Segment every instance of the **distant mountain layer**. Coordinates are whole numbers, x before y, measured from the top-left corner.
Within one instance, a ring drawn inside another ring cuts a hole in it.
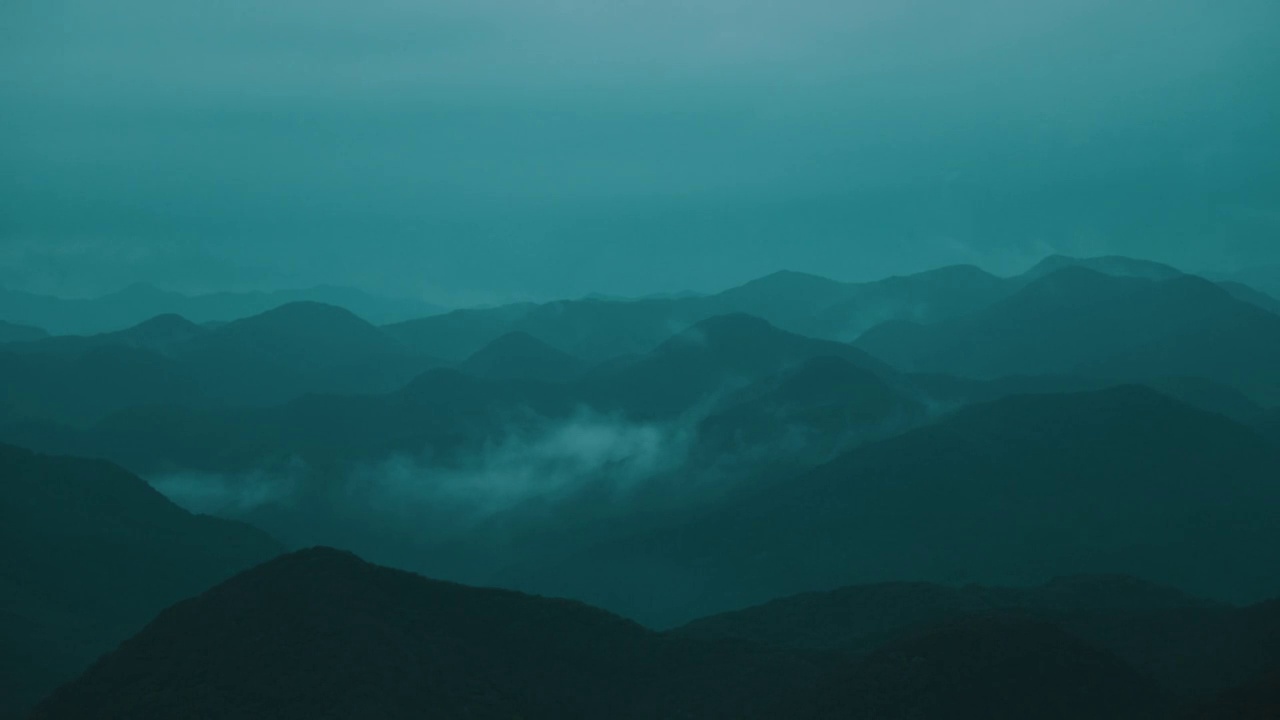
[[[47,332],[40,328],[32,326],[17,324],[0,320],[0,343],[19,342],[24,342],[41,339],[47,336]]]
[[[1280,265],[1262,265],[1227,273],[1212,273],[1207,276],[1216,280],[1241,283],[1274,297],[1280,297]]]
[[[523,332],[512,332],[500,337],[474,353],[459,366],[463,371],[480,377],[501,380],[539,380],[551,382],[563,382],[576,378],[585,372],[588,366],[585,362]]]
[[[617,301],[593,299],[517,305],[481,310],[465,310],[388,326],[387,331],[410,346],[444,358],[461,360],[507,332],[522,331],[570,354],[592,361],[648,352],[673,335],[711,317],[734,314],[753,314],[786,331],[818,338],[847,341],[883,320],[900,317],[932,322],[992,303],[1006,292],[1004,281],[973,267],[957,267],[869,283],[843,283],[803,273],[780,272],[714,295]]]
[[[368,321],[379,324],[402,321],[444,312],[444,308],[413,300],[381,297],[350,288],[323,285],[306,289],[240,293],[226,292],[201,295],[187,295],[161,290],[151,285],[137,284],[115,293],[89,299],[65,299],[0,289],[0,320],[37,326],[55,334],[92,334],[115,331],[132,326],[158,315],[177,314],[199,324],[215,321],[229,321],[261,313],[284,304],[303,301],[318,302],[343,307]]]
[[[186,513],[138,478],[107,462],[41,455],[0,444],[0,695],[15,704],[0,703],[0,714],[36,702],[44,693],[85,669],[99,655],[139,629],[161,609],[280,552],[274,540],[248,525]]]
[[[875,326],[888,322],[932,324],[955,319],[1002,301],[1034,281],[1066,269],[1088,270],[1120,279],[1170,280],[1186,276],[1175,268],[1147,261],[1120,257],[1078,258],[1051,256],[1021,275],[1003,279],[971,266],[955,266],[871,282],[847,283],[799,272],[781,271],[713,295],[622,300],[592,298],[459,311],[390,325],[387,332],[422,352],[459,362],[506,333],[521,331],[569,354],[591,361],[648,352],[674,334],[710,317],[739,313],[760,317],[781,329],[811,337],[849,342]],[[1272,312],[1280,312],[1280,300],[1238,282],[1225,282],[1220,286],[1232,297]]]
[[[46,397],[89,400],[121,406],[85,430],[66,430],[47,423],[19,422],[3,430],[9,438],[44,449],[109,457],[143,473],[173,467],[207,471],[248,471],[279,457],[297,457],[309,462],[378,461],[390,453],[431,454],[445,460],[461,448],[479,453],[485,443],[540,421],[564,421],[583,411],[620,416],[618,421],[669,420],[684,413],[710,416],[723,409],[719,429],[756,419],[844,436],[869,430],[881,422],[916,423],[925,415],[909,386],[882,363],[853,346],[786,333],[759,319],[740,315],[706,319],[646,355],[586,372],[579,361],[526,335],[507,336],[457,368],[434,368],[413,376],[414,362],[429,366],[430,360],[395,354],[395,343],[339,309],[298,308],[298,314],[323,316],[323,323],[280,317],[286,309],[209,330],[181,348],[176,357],[154,360],[179,378],[201,377],[200,390],[224,387],[215,397],[248,406],[287,396],[274,407],[218,407],[209,400],[162,402],[159,397],[131,408],[113,393],[132,387],[135,393],[166,376],[154,373],[101,388],[44,383]],[[381,394],[342,397],[332,394],[297,397],[305,387],[337,393],[348,376]],[[321,361],[333,362],[348,353],[345,365],[313,367]],[[31,359],[28,378],[49,361]]]
[[[1085,268],[1069,267],[1034,280],[1006,299],[962,317],[930,325],[899,322],[886,323],[860,337],[857,346],[905,371],[946,373],[988,379],[1011,375],[1072,374],[1119,380],[1142,380],[1159,377],[1190,376],[1204,378],[1241,390],[1267,405],[1280,400],[1280,316],[1236,299],[1220,287],[1202,279],[1184,275],[1161,281],[1105,275]]]
[[[817,633],[825,626],[838,633],[865,610],[900,620],[856,649],[833,648],[817,652],[793,646],[776,611],[751,621],[750,611],[698,622],[699,632],[656,633],[581,603],[446,583],[370,565],[345,552],[315,547],[252,568],[197,597],[180,602],[38,706],[31,718],[260,718],[367,717],[652,719],[671,718],[978,720],[1000,719],[1121,720],[1263,718],[1266,714],[1232,715],[1228,712],[1267,701],[1267,657],[1274,661],[1280,635],[1280,603],[1241,609],[1217,607],[1127,578],[1075,578],[1027,589],[904,586],[887,595],[875,588],[851,589],[827,604],[858,596],[843,614],[819,613],[810,621]],[[1148,673],[1162,663],[1134,664],[1109,647],[1143,640],[1153,627],[1184,642],[1163,663],[1224,664],[1232,669],[1202,689],[1173,688]],[[779,626],[782,641],[768,645],[707,631],[743,623]],[[970,603],[953,614],[914,614],[912,609],[948,593],[954,598],[1002,598],[1010,604]],[[1099,639],[1076,632],[1080,616],[1112,631]],[[784,608],[806,600],[781,600],[768,608]],[[1233,642],[1233,655],[1214,656]]]
[[[392,391],[441,361],[416,354],[369,323],[340,307],[311,302],[297,302],[210,328],[176,315],[161,315],[124,330],[89,336],[59,336],[0,346],[0,415],[88,425],[108,414],[134,407],[154,405],[271,405],[309,393],[371,393]]]
[[[1249,601],[1280,593],[1280,528],[1272,521],[1280,508],[1280,488],[1275,482],[1280,450],[1245,426],[1136,386],[1089,393],[1015,396],[960,410],[934,424],[861,446],[812,471],[673,526],[585,550],[550,567],[518,568],[512,579],[535,591],[572,595],[659,625],[686,620],[699,614],[795,592],[900,578],[953,582],[1022,583],[1041,581],[1051,574],[1100,571],[1139,574],[1211,597]]]

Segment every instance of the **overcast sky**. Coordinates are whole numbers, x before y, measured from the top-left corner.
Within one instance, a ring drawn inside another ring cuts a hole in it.
[[[0,286],[62,294],[97,293],[139,280],[187,291],[339,283],[453,303],[614,293],[717,289],[786,267],[854,281],[963,261],[1011,273],[1049,252],[1134,254],[1173,262],[1191,270],[1280,262],[1280,2],[1267,0],[308,0],[3,0],[0,14]]]

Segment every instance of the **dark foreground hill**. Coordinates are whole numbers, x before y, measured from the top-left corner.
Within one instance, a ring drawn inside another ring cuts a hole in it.
[[[283,557],[246,572],[196,598],[175,605],[75,681],[58,690],[37,709],[32,718],[421,718],[905,718],[930,719],[1044,717],[1071,719],[1152,717],[1167,701],[1155,685],[1115,657],[1046,622],[1016,618],[971,618],[915,632],[885,644],[864,658],[764,648],[743,643],[656,634],[611,614],[573,602],[445,583],[370,565],[347,553],[319,548]]]
[[[1280,665],[1280,603],[1272,601],[1242,608],[1206,601],[1124,575],[1063,577],[1035,587],[949,586],[926,583],[892,583],[856,586],[783,598],[755,607],[700,619],[672,632],[688,637],[745,641],[773,647],[842,652],[862,657],[888,643],[971,617],[1000,617],[1052,623],[1093,646],[1111,653],[1160,686],[1164,694],[1188,702],[1250,683]]]
[[[0,444],[0,698],[0,717],[23,708],[89,665],[93,659],[139,629],[161,609],[276,554],[281,549],[270,537],[243,524],[191,514],[177,507],[138,478],[107,462],[40,455]]]
[[[287,720],[307,718],[600,718],[691,718],[973,720],[983,719],[1134,720],[1179,717],[1192,707],[1204,718],[1226,718],[1225,709],[1266,702],[1266,674],[1255,674],[1231,691],[1179,697],[1111,650],[1053,617],[996,608],[905,624],[863,649],[818,651],[691,633],[654,633],[620,617],[576,602],[442,582],[365,563],[350,553],[317,547],[277,558],[164,611],[151,624],[37,706],[33,720],[182,718]],[[1162,618],[1162,613],[1213,610],[1229,615],[1251,613],[1212,606],[1167,590],[1122,578],[1078,578],[1037,589],[967,588],[966,594],[1018,595],[1035,605]],[[1169,626],[1189,637],[1203,637],[1203,628]],[[838,633],[843,622],[829,614],[820,620]],[[1254,620],[1250,630],[1272,630]],[[703,628],[725,625],[712,617]]]
[[[579,603],[451,584],[370,565],[347,553],[319,548],[286,556],[248,571],[202,595],[174,606],[76,681],[59,690],[34,713],[33,718],[319,718],[567,718],[774,717],[810,689],[817,675],[813,664],[796,655],[662,637],[624,619]]]
[[[1030,619],[1003,617],[969,617],[941,627],[924,630],[888,644],[832,678],[816,694],[811,718],[826,720],[857,718],[884,720],[915,720],[923,717],[956,720],[1070,720],[1083,717],[1099,720],[1153,720],[1165,716],[1167,702],[1156,686],[1112,654],[1085,643],[1054,624]]]
[[[882,639],[909,628],[936,624],[962,616],[1014,610],[1035,614],[1100,613],[1193,610],[1216,613],[1229,607],[1200,599],[1169,588],[1121,575],[1083,575],[1057,578],[1040,585],[1020,587],[969,585],[957,587],[924,582],[901,582],[851,586],[830,591],[799,594],[751,607],[698,619],[674,631],[689,637],[735,639],[763,645],[822,650],[869,648]]]
[[[1222,693],[1186,714],[1186,720],[1273,720],[1280,716],[1280,668],[1260,678]]]

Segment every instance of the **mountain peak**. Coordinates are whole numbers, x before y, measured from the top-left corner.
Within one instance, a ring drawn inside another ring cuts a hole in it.
[[[301,300],[282,304],[245,320],[256,318],[290,318],[295,319],[318,318],[350,318],[362,322],[357,316],[344,308],[334,305],[311,300]]]
[[[1027,271],[1021,277],[1025,280],[1030,281],[1069,267],[1084,268],[1107,275],[1154,280],[1164,280],[1186,275],[1181,271],[1164,263],[1115,255],[1084,257],[1076,257],[1059,254],[1054,254],[1046,257]]]
[[[139,331],[148,333],[152,332],[199,331],[200,326],[175,313],[164,313],[153,317],[138,324],[124,331],[129,332]]]
[[[811,296],[816,293],[825,296],[829,295],[840,296],[849,289],[849,284],[814,274],[790,270],[780,270],[718,293],[720,297],[751,296],[762,293],[769,296],[798,294]]]
[[[360,336],[382,343],[391,341],[374,326],[345,308],[315,301],[297,301],[281,305],[262,313],[228,323],[220,328],[220,332],[237,331],[265,332],[296,336],[312,336],[341,343],[344,338]]]
[[[565,381],[579,373],[583,369],[581,360],[523,331],[513,331],[498,338],[471,355],[460,367],[471,374],[492,379],[528,379],[550,381]]]

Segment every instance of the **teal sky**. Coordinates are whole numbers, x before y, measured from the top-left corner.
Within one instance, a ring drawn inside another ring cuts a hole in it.
[[[63,294],[97,293],[139,280],[190,291],[338,283],[452,303],[725,287],[785,267],[852,281],[964,261],[1011,273],[1050,252],[1138,254],[1199,271],[1280,262],[1280,4],[1270,0],[885,0],[612,0],[270,0],[5,0],[0,15],[0,286]]]

